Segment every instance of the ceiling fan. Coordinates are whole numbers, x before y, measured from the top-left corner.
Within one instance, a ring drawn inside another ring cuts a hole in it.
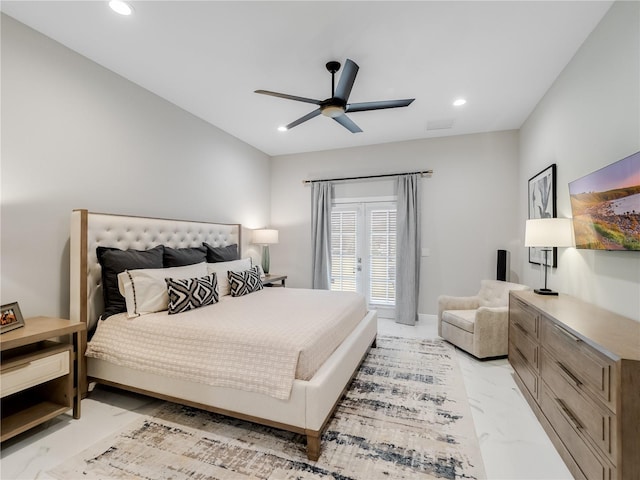
[[[353,133],[363,132],[345,113],[348,113],[409,106],[416,99],[389,100],[357,103],[348,103],[348,99],[355,81],[359,66],[351,60],[347,59],[336,90],[335,85],[335,73],[340,69],[341,65],[338,61],[331,61],[326,64],[326,68],[332,74],[332,96],[324,100],[320,100],[263,90],[256,90],[255,93],[278,97],[318,105],[317,109],[285,126],[286,131],[321,114],[333,119]]]

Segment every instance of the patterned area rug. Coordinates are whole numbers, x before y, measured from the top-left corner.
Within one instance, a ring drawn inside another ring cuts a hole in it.
[[[469,405],[453,347],[439,339],[423,340],[378,336],[377,347],[371,350],[345,396],[340,403],[322,438],[322,453],[318,462],[309,462],[306,457],[304,436],[278,430],[171,403],[165,403],[153,415],[142,417],[122,431],[103,440],[48,473],[58,479],[92,478],[163,479],[250,479],[290,480],[333,479],[479,479],[485,476]]]

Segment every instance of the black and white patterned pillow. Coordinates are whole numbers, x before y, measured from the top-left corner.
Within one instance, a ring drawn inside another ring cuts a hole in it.
[[[185,279],[181,279],[165,278],[167,286],[169,299],[168,308],[168,314],[175,314],[217,303],[219,298],[218,294],[217,277],[215,272],[204,277]]]
[[[260,275],[258,266],[251,267],[251,269],[239,272],[228,271],[227,274],[229,282],[231,296],[236,297],[241,296],[263,289],[263,284]]]

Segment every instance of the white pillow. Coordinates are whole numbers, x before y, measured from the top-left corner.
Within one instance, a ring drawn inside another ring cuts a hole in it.
[[[153,269],[126,270],[118,275],[118,284],[120,293],[124,296],[126,302],[127,314],[129,318],[144,314],[167,310],[169,300],[165,278],[183,279],[203,277],[207,275],[206,262],[198,264],[176,267]]]
[[[245,258],[245,259],[213,263],[207,263],[207,274],[215,273],[217,274],[219,294],[221,296],[230,295],[230,287],[227,274],[228,271],[238,272],[250,269],[252,265],[251,258]]]

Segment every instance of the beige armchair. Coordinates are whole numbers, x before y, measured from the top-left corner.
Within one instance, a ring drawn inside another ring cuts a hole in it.
[[[438,333],[441,337],[478,358],[494,357],[508,355],[508,303],[510,290],[529,290],[528,286],[496,280],[482,280],[480,290],[477,295],[466,297],[457,297],[441,295],[438,299]]]

